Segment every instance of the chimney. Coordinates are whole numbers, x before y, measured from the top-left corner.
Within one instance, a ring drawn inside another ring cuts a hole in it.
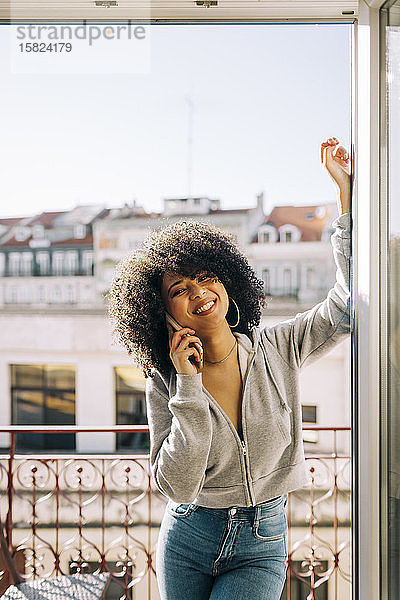
[[[262,212],[264,212],[264,194],[263,192],[259,192],[261,193],[257,194],[257,209],[258,209]]]

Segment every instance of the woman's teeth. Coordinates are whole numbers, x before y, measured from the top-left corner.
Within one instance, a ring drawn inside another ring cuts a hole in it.
[[[199,309],[194,312],[197,314],[198,314],[207,310],[213,305],[215,301],[210,301],[210,302],[204,305]]]

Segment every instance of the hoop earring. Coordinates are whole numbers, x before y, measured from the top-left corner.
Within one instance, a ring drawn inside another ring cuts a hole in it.
[[[240,320],[240,312],[238,307],[234,299],[230,297],[228,297],[233,303],[235,305],[237,312],[237,320],[235,324],[234,325],[230,325],[228,322],[229,327],[234,328],[237,326]]]

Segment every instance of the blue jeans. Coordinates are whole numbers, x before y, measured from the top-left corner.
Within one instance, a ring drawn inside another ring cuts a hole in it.
[[[287,494],[251,507],[211,508],[168,501],[161,525],[156,550],[156,573],[161,600],[266,600],[279,600],[285,583],[287,564],[287,523],[286,514]]]

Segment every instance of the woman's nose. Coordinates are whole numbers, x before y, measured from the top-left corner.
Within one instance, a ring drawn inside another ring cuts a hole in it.
[[[206,292],[205,288],[195,283],[194,282],[190,293],[190,297],[193,299],[197,298],[201,298]]]

